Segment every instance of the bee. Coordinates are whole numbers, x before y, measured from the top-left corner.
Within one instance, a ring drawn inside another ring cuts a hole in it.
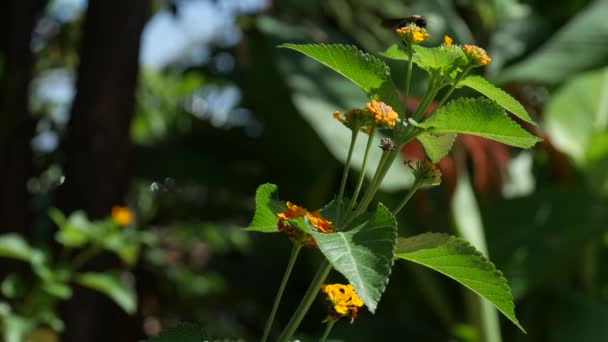
[[[382,26],[394,30],[404,27],[412,23],[416,25],[421,28],[426,28],[427,24],[426,20],[423,16],[417,15],[413,15],[405,18],[400,18],[386,19],[382,20]]]

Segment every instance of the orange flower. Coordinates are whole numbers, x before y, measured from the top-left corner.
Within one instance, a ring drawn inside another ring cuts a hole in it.
[[[134,218],[134,215],[131,210],[126,207],[122,206],[113,206],[112,209],[112,218],[117,224],[121,226],[125,226],[131,224]]]
[[[316,241],[309,235],[297,229],[286,221],[305,216],[310,224],[317,231],[325,234],[334,232],[334,227],[332,222],[323,218],[319,211],[311,213],[306,209],[296,205],[288,201],[287,203],[287,211],[276,214],[279,219],[277,226],[278,230],[286,233],[289,239],[302,242],[313,247],[317,247]]]
[[[399,116],[390,105],[374,100],[366,104],[367,109],[373,116],[375,122],[382,126],[394,127]]]
[[[442,174],[440,170],[437,165],[427,160],[422,161],[418,161],[412,162],[413,161],[406,162],[408,166],[412,171],[416,179],[416,181],[420,181],[422,184],[437,185],[441,184],[441,180]]]
[[[469,61],[473,66],[483,66],[488,64],[491,62],[491,58],[487,54],[485,50],[477,46],[465,44],[463,47],[463,50]]]
[[[452,38],[446,35],[444,35],[443,42],[443,46],[451,46],[453,41]]]
[[[395,31],[403,40],[407,44],[419,44],[423,42],[429,38],[429,35],[426,29],[418,26],[414,22],[407,25],[396,29]]]
[[[340,284],[325,284],[321,286],[321,291],[327,294],[326,299],[330,301],[332,305],[330,312],[330,316],[335,319],[349,315],[350,315],[351,321],[355,319],[358,313],[358,309],[364,305],[363,301],[359,297],[356,293],[354,288],[351,284],[346,285]]]

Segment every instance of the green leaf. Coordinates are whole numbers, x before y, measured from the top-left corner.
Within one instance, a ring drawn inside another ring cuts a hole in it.
[[[417,138],[421,143],[427,155],[432,162],[436,163],[440,161],[443,157],[449,153],[452,147],[454,142],[457,135],[453,133],[447,134],[441,134],[437,135],[426,132],[420,134]]]
[[[137,308],[136,293],[133,287],[122,278],[119,272],[109,272],[101,273],[89,272],[77,275],[75,281],[82,286],[95,290],[109,297],[125,311],[129,314],[134,314]]]
[[[3,257],[15,259],[27,262],[31,262],[32,256],[38,251],[31,247],[22,237],[14,233],[11,233],[0,236],[0,257]]]
[[[490,100],[482,98],[475,99],[469,98],[460,98],[451,101],[444,107],[440,109],[428,119],[420,124],[421,127],[428,129],[433,133],[460,133],[476,135],[497,141],[508,145],[525,148],[530,148],[541,139],[530,134],[508,117],[503,109],[494,102]]]
[[[398,238],[395,257],[414,262],[430,268],[455,280],[479,295],[487,299],[495,305],[497,309],[501,312],[519,328],[525,332],[515,315],[513,299],[507,281],[491,262],[465,240],[445,234],[437,233],[426,233],[408,238]]]
[[[211,339],[202,326],[198,324],[186,323],[180,323],[170,327],[166,330],[162,331],[159,336],[146,340],[149,342],[198,342],[211,341]]]
[[[256,192],[255,200],[256,208],[253,220],[250,225],[246,230],[270,233],[278,232],[277,226],[278,220],[276,214],[286,210],[286,204],[278,200],[278,186],[268,183],[259,186]]]
[[[413,62],[422,69],[432,73],[438,73],[452,81],[454,80],[458,73],[466,63],[466,59],[462,49],[456,46],[441,46],[430,48],[415,45],[413,48],[415,52],[413,56]],[[388,58],[397,60],[410,61],[407,52],[397,45],[392,45],[380,55]]]
[[[328,234],[311,232],[319,247],[320,251],[324,254],[335,270],[339,272],[354,286],[357,293],[371,312],[375,312],[379,300],[386,287],[393,263],[393,259],[397,232],[395,219],[388,209],[380,203],[375,212],[369,215],[364,215],[363,219],[358,222],[352,230]]]
[[[537,125],[529,116],[525,109],[517,100],[501,89],[495,86],[481,76],[475,75],[469,75],[458,83],[458,87],[462,87],[465,86],[473,89],[484,95],[495,102],[506,110],[523,120],[534,125]]]
[[[502,83],[513,81],[531,81],[549,84],[555,84],[563,81],[572,76],[584,71],[604,66],[608,57],[608,45],[604,44],[608,39],[608,22],[605,15],[608,11],[608,1],[598,0],[590,4],[565,25],[544,44],[526,59],[507,68],[499,75],[498,80]]]
[[[330,45],[324,44],[307,45],[287,44],[282,44],[280,47],[291,49],[304,54],[318,61],[342,75],[357,85],[372,99],[383,101],[398,110],[401,106],[396,95],[396,90],[391,77],[389,68],[383,61],[372,55],[363,52],[354,46],[337,44]]]

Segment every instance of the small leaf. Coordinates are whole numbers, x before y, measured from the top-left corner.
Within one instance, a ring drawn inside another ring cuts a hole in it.
[[[503,109],[494,102],[490,100],[482,98],[475,99],[467,98],[459,98],[450,102],[444,107],[440,109],[428,119],[420,124],[421,127],[428,129],[433,133],[460,133],[476,135],[497,141],[508,145],[525,148],[529,148],[542,139],[530,134],[508,117]]]
[[[250,225],[246,230],[270,233],[278,232],[277,225],[278,222],[277,213],[283,212],[287,209],[285,203],[278,200],[278,187],[273,184],[267,183],[258,187],[255,198],[256,206],[254,217]]]
[[[355,228],[349,231],[327,234],[312,232],[313,236],[322,252],[334,268],[339,272],[354,286],[357,293],[371,312],[375,312],[379,300],[386,287],[393,263],[396,235],[396,222],[393,216],[387,208],[380,204],[374,213],[366,216],[360,222],[355,224]]]
[[[396,95],[396,90],[391,77],[389,68],[383,61],[372,55],[363,52],[354,46],[337,44],[330,45],[324,44],[311,44],[307,45],[287,44],[282,44],[280,47],[291,49],[306,55],[322,63],[328,67],[339,73],[357,85],[372,99],[383,101],[398,110],[401,106]]]
[[[29,245],[22,237],[14,233],[11,233],[0,236],[0,257],[3,257],[15,259],[27,262],[31,262],[32,256],[36,250]]]
[[[77,275],[75,281],[82,286],[95,290],[108,296],[126,312],[129,314],[134,314],[137,308],[136,297],[136,293],[133,287],[124,281],[119,272],[109,272],[101,273],[90,272]]]
[[[159,336],[152,338],[148,339],[147,342],[198,342],[211,341],[211,339],[206,332],[202,326],[198,324],[186,323],[179,323],[161,332]]]
[[[458,87],[466,86],[475,90],[484,95],[495,102],[506,110],[523,120],[534,125],[537,125],[529,116],[526,110],[519,102],[506,92],[492,84],[483,77],[476,75],[469,75],[458,83]]]
[[[492,302],[496,307],[500,311],[519,328],[525,332],[515,315],[512,295],[506,279],[500,271],[491,262],[464,239],[438,233],[425,233],[409,238],[398,238],[395,256],[401,259],[408,260],[430,268],[447,276],[457,281],[474,292]]]
[[[415,52],[413,55],[413,62],[422,69],[432,73],[438,73],[452,81],[453,81],[466,62],[465,56],[461,48],[454,46],[442,46],[430,48],[415,45],[413,48]],[[407,52],[397,45],[393,45],[380,55],[388,58],[397,60],[410,61]]]
[[[443,157],[449,153],[452,147],[454,142],[457,135],[453,133],[447,134],[441,134],[437,135],[426,132],[420,134],[417,138],[421,143],[427,155],[432,162],[436,163],[440,161]]]

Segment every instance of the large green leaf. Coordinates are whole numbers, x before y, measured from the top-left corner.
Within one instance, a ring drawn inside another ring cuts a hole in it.
[[[496,307],[500,311],[519,328],[525,332],[515,315],[513,299],[507,281],[491,262],[464,239],[455,237],[440,233],[426,233],[408,238],[398,238],[395,257],[414,262],[439,272],[457,281],[474,292],[492,302]]]
[[[110,298],[126,312],[133,315],[137,309],[137,296],[133,287],[125,281],[119,272],[109,272],[101,273],[89,272],[76,275],[75,281],[82,286],[92,289],[104,294]]]
[[[160,335],[156,337],[146,340],[149,342],[198,342],[211,341],[211,339],[206,332],[203,327],[198,324],[186,323],[181,323],[170,327],[166,330],[162,331]]]
[[[253,220],[247,230],[269,233],[278,232],[277,225],[278,222],[277,213],[286,211],[286,204],[278,200],[278,188],[275,184],[266,183],[258,187],[255,198],[255,204],[256,208]]]
[[[608,58],[608,45],[603,43],[608,41],[608,20],[605,19],[608,12],[608,2],[603,0],[597,0],[589,5],[529,57],[503,71],[498,78],[499,82],[518,81],[532,81],[550,84],[556,84],[580,72],[606,65]]]
[[[395,219],[388,209],[380,204],[373,214],[365,215],[355,226],[352,230],[328,234],[312,232],[313,236],[322,252],[334,268],[344,276],[354,286],[357,293],[371,312],[375,312],[379,300],[386,287],[393,263],[395,244],[397,233]]]
[[[459,98],[450,102],[444,107],[440,109],[428,119],[420,124],[421,127],[429,129],[432,133],[460,133],[476,135],[494,140],[508,145],[525,148],[531,147],[541,139],[530,134],[508,117],[503,109],[494,102],[490,100],[482,98],[475,99],[469,98]]]
[[[436,163],[440,161],[443,157],[449,153],[453,145],[456,135],[452,133],[450,134],[433,134],[426,132],[420,134],[417,138],[421,143],[427,155],[432,162]]]
[[[470,75],[459,82],[457,87],[461,87],[465,86],[473,89],[484,95],[495,102],[506,110],[523,120],[536,126],[536,124],[529,116],[524,107],[515,99],[507,93],[492,84],[483,77],[476,75]]]
[[[320,62],[339,73],[360,87],[370,98],[382,101],[390,105],[397,111],[401,106],[396,95],[396,90],[391,77],[389,68],[383,61],[372,55],[365,53],[353,46],[337,44],[330,45],[322,44],[309,44],[305,45],[291,44],[282,44],[280,47],[292,49],[308,56]]]

